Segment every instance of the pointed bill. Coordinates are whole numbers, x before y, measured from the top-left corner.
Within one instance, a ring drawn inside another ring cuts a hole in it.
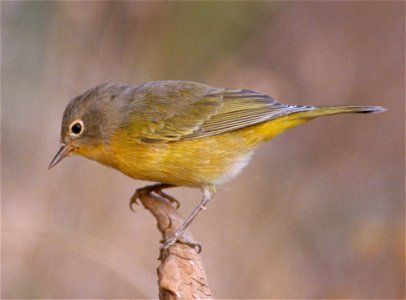
[[[68,143],[67,145],[63,144],[56,154],[55,156],[52,160],[48,168],[49,169],[53,167],[57,164],[63,159],[68,156],[72,149],[72,148]]]

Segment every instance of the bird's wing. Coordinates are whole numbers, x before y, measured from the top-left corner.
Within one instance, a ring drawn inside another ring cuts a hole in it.
[[[242,128],[263,122],[268,121],[287,114],[312,109],[312,106],[295,106],[278,103],[275,99],[267,95],[250,90],[240,89],[226,89],[221,93],[222,101],[222,107],[206,121],[202,125],[198,130],[183,138],[187,139],[196,138],[213,135]]]
[[[249,90],[213,88],[209,86],[193,82],[167,81],[147,83],[148,85],[138,89],[134,97],[143,101],[134,101],[135,105],[132,109],[133,113],[129,123],[132,135],[145,142],[157,142],[174,141],[186,139],[193,139],[213,135],[242,128],[273,119],[277,117],[298,111],[307,110],[311,107],[301,106],[291,106],[278,103],[272,97]]]
[[[192,134],[200,129],[203,123],[215,115],[222,105],[221,92],[224,89],[217,89],[200,83],[180,81],[154,81],[142,85],[136,88],[130,95],[128,110],[132,112],[129,116],[126,122],[122,125],[129,129],[128,131],[132,136],[145,142],[160,142],[180,140]]]

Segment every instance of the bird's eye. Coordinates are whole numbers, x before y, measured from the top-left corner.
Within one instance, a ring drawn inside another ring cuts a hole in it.
[[[84,128],[83,122],[80,120],[76,120],[71,124],[70,129],[71,134],[75,135],[76,136],[82,133],[82,132]]]

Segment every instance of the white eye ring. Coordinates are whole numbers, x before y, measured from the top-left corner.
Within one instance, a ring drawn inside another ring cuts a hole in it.
[[[73,121],[69,127],[69,135],[73,136],[77,136],[76,137],[82,134],[85,127],[83,121],[79,119],[78,119],[74,121]]]

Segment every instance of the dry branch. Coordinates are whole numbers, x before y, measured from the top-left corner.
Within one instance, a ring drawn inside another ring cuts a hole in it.
[[[158,271],[159,299],[174,299],[178,300],[183,299],[214,299],[209,288],[203,265],[196,248],[178,242],[169,247],[168,251],[160,258],[161,262]],[[183,220],[172,205],[168,201],[153,194],[144,194],[139,197],[144,207],[151,212],[157,221],[158,228],[164,238],[174,234],[176,230],[181,224]],[[186,231],[184,236],[191,240],[190,232]]]

